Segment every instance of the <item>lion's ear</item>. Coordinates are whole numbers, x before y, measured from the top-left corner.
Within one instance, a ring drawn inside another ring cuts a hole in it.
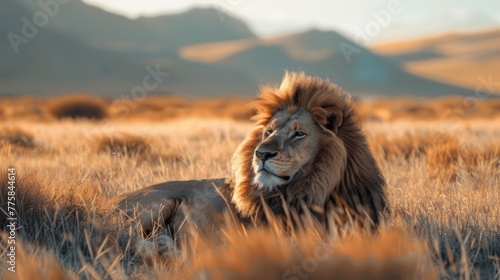
[[[342,112],[338,111],[333,111],[327,118],[325,127],[330,130],[335,131],[333,132],[337,133],[339,128],[342,124],[343,120],[343,116]]]
[[[342,124],[343,120],[343,116],[342,112],[333,107],[327,107],[325,108],[319,107],[312,109],[311,113],[314,119],[320,124],[322,128],[332,131],[337,134],[339,128]]]

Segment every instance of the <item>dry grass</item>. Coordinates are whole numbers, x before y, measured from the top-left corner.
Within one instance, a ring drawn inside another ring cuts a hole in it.
[[[122,100],[115,102],[110,105],[110,113],[111,117],[117,119],[140,120],[146,120],[146,121],[197,117],[198,118],[217,118],[241,120],[248,120],[252,113],[247,106],[249,99],[231,97],[223,99],[191,99],[177,96],[169,97],[152,96],[139,101],[127,100]]]
[[[443,143],[439,143],[428,147],[426,151],[427,157],[427,171],[431,177],[437,177],[449,180],[455,177],[455,168],[461,153],[460,147],[457,141],[454,141],[450,141]]]
[[[35,253],[32,251],[29,253],[25,250],[23,245],[19,244],[16,249],[17,257],[22,266],[18,267],[16,273],[5,273],[3,279],[21,280],[36,279],[42,279],[61,280],[66,279],[70,276],[65,274],[58,260],[53,254],[42,249]],[[5,236],[3,236],[1,241],[5,242]]]
[[[19,271],[15,274],[6,271],[7,263],[2,261],[0,272],[5,277],[38,279],[55,278],[121,279],[127,277],[141,279],[198,277],[203,278],[254,279],[272,277],[287,279],[330,279],[332,274],[345,279],[420,279],[424,278],[463,279],[497,279],[500,275],[500,146],[500,125],[490,120],[468,119],[451,126],[441,119],[430,121],[394,121],[367,120],[364,129],[388,185],[388,197],[393,213],[391,224],[373,236],[342,229],[326,233],[311,225],[305,230],[286,235],[278,228],[263,228],[248,231],[232,226],[219,233],[204,233],[193,231],[190,238],[182,242],[177,251],[162,255],[155,252],[140,253],[139,244],[151,244],[157,237],[144,237],[128,222],[115,215],[112,197],[120,194],[163,181],[223,177],[229,175],[231,155],[250,127],[249,123],[230,120],[177,119],[162,123],[159,117],[147,122],[145,112],[120,118],[110,109],[111,122],[72,120],[28,122],[10,119],[2,125],[31,136],[35,147],[42,145],[49,148],[36,153],[24,147],[14,154],[1,150],[0,185],[6,186],[6,167],[16,166],[17,179],[16,192],[19,222],[17,250]],[[0,205],[4,210],[7,199],[5,187],[0,193]],[[3,259],[8,248],[4,240],[0,244]],[[191,106],[181,100],[175,106]],[[6,215],[0,214],[1,221],[4,226]],[[3,137],[12,137],[2,129]],[[159,115],[164,108],[158,104]],[[15,145],[4,140],[10,148]],[[325,258],[317,252],[327,253]]]
[[[466,151],[462,154],[462,159],[465,163],[468,168],[472,169],[482,162],[482,161],[496,165],[500,164],[500,145],[497,143],[493,144],[489,144],[486,148],[480,149],[470,149]]]
[[[472,95],[469,99],[459,98],[444,98],[437,100],[408,99],[390,100],[377,100],[370,102],[362,102],[358,108],[359,113],[362,119],[376,121],[381,121],[422,120],[437,121],[435,120],[460,122],[471,119],[499,119],[500,115],[500,98],[485,97],[477,98]]]
[[[142,162],[147,161],[154,162],[158,161],[167,162],[186,162],[186,159],[177,151],[169,147],[168,143],[158,143],[162,146],[157,146],[152,143],[151,139],[123,132],[114,134],[100,136],[90,141],[90,145],[94,146],[96,152],[109,155],[115,157],[122,157],[135,158]]]
[[[427,154],[430,148],[437,146],[457,145],[457,139],[454,137],[444,133],[425,133],[427,134],[413,135],[407,134],[390,140],[386,135],[382,135],[370,141],[371,149],[374,155],[378,158],[393,159],[401,158],[408,159],[412,157],[416,157]]]
[[[462,147],[457,138],[451,135],[440,132],[417,135],[412,135],[408,134],[391,139],[385,135],[381,135],[375,138],[370,141],[370,146],[373,153],[378,160],[398,161],[402,158],[413,161],[419,158],[425,157],[427,173],[431,177],[446,180],[455,179],[459,168],[468,171],[474,171],[479,164],[486,163],[494,167],[500,164],[500,147],[496,144],[490,144],[485,147]]]
[[[197,256],[188,263],[184,262],[179,263],[174,271],[164,274],[161,278],[176,279],[195,279],[200,277],[210,279],[282,279],[308,278],[313,279],[330,279],[334,274],[336,279],[432,279],[438,271],[433,267],[425,245],[416,239],[409,238],[408,233],[396,230],[382,231],[379,235],[369,236],[355,232],[344,236],[337,240],[332,237],[324,239],[324,234],[315,231],[314,227],[308,232],[301,232],[296,236],[292,236],[279,230],[261,228],[245,234],[239,230],[232,229],[225,233],[227,240],[227,246],[210,247],[204,250],[198,246]]]
[[[74,172],[70,171],[63,176],[54,176],[58,174],[35,169],[33,167],[25,169],[16,167],[16,199],[15,203],[18,231],[16,244],[20,245],[19,258],[20,277],[26,279],[32,273],[36,276],[47,272],[45,265],[56,267],[60,265],[77,271],[81,270],[82,275],[89,275],[97,272],[101,275],[106,275],[107,268],[113,255],[126,254],[127,250],[125,244],[134,238],[133,232],[124,232],[120,230],[128,224],[112,211],[112,204],[110,200],[103,197],[102,190],[97,183],[82,179],[80,175]],[[8,188],[2,188],[0,195],[0,206],[2,210],[7,210],[8,196]],[[7,166],[3,165],[0,170],[0,186],[8,186]],[[0,212],[0,224],[8,225],[10,215],[5,211]],[[63,260],[60,264],[54,263],[47,264],[46,255],[55,260]],[[36,254],[38,260],[26,255]],[[92,264],[90,272],[86,271],[88,264]],[[25,267],[39,267],[32,271]],[[40,249],[46,253],[37,254]]]

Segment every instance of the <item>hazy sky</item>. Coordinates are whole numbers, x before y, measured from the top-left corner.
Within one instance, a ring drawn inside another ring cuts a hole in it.
[[[139,0],[85,0],[83,1],[132,18],[140,16],[150,16],[162,14],[178,13],[193,7],[212,7],[244,19],[259,36],[270,36],[314,27],[326,30],[336,30],[348,36],[355,37],[361,29],[368,36],[371,44],[391,41],[404,40],[426,36],[452,32],[464,32],[492,28],[500,28],[500,0],[365,0],[312,0],[308,1],[286,0]],[[378,30],[373,21],[377,18],[377,13],[381,15],[391,14],[378,24]],[[392,4],[393,9],[387,9]],[[384,10],[389,12],[379,12]]]

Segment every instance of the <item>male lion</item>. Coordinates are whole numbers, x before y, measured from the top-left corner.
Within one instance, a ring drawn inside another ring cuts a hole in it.
[[[324,222],[329,220],[328,216],[343,213],[358,221],[376,226],[388,210],[384,192],[385,182],[367,146],[366,140],[355,117],[351,97],[334,84],[302,73],[286,73],[279,88],[264,88],[253,105],[257,112],[253,119],[257,122],[234,154],[232,161],[233,176],[230,180],[218,179],[162,183],[119,197],[119,208],[130,216],[139,211],[139,219],[145,231],[151,231],[155,223],[170,230],[174,234],[178,233],[187,217],[199,227],[216,225],[219,214],[230,211],[240,222],[264,223],[266,209],[276,217],[290,217],[291,210],[299,214],[307,210]]]

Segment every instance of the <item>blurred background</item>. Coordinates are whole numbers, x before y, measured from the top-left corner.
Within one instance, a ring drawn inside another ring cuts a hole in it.
[[[361,99],[404,97],[445,97],[450,96],[492,98],[500,92],[500,1],[491,0],[465,1],[412,1],[408,0],[344,1],[316,1],[206,0],[161,1],[155,0],[2,0],[0,12],[0,95],[6,97],[18,96],[51,97],[78,93],[108,98],[139,97],[162,94],[198,97],[237,96],[254,97],[262,84],[278,84],[285,69],[299,71],[332,80]]]

